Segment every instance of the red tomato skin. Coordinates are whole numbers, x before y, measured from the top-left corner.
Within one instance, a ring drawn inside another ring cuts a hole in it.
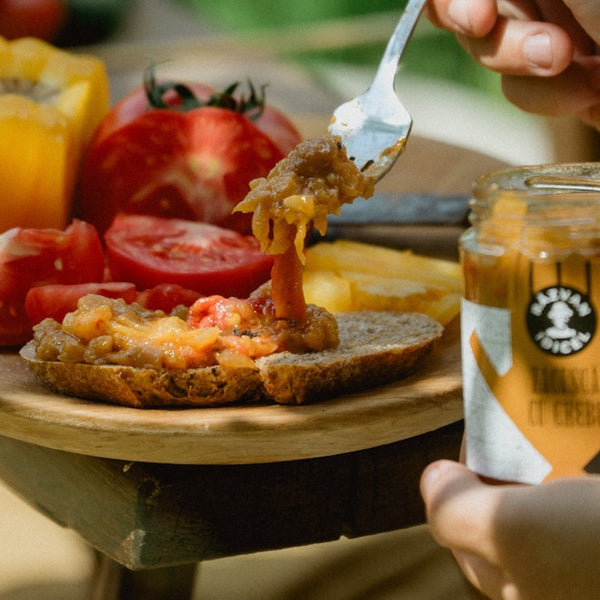
[[[225,296],[246,297],[269,278],[273,259],[261,251],[257,241],[252,236],[245,236],[233,231],[204,223],[139,215],[118,215],[105,235],[106,252],[110,271],[114,280],[131,281],[140,289],[149,289],[161,284],[175,284],[203,295],[219,294]]]
[[[187,289],[177,284],[168,284],[164,283],[143,291],[138,294],[136,301],[144,307],[150,310],[161,310],[167,314],[171,313],[174,308],[181,305],[188,307],[192,305],[201,295],[199,292]]]
[[[151,109],[144,87],[140,85],[118,101],[100,124],[95,133],[94,142],[96,144],[118,129],[124,126]],[[303,139],[295,125],[284,113],[269,105],[265,105],[260,116],[251,122],[278,146],[283,155],[286,155]],[[218,92],[215,88],[201,83],[188,81],[183,84],[188,87],[200,102],[207,102],[211,96]],[[182,104],[175,92],[169,91],[162,98],[166,104],[175,108]]]
[[[102,280],[105,265],[103,249],[97,232],[90,224],[76,220],[64,231],[49,229],[27,229],[17,228],[9,230],[0,235],[0,345],[17,345],[25,343],[31,336],[31,325],[25,310],[25,297],[31,287],[53,283],[62,283],[75,284]]]
[[[265,106],[261,116],[254,122],[256,126],[272,140],[279,148],[283,154],[285,156],[301,142],[303,138],[296,127],[288,117],[282,112],[270,106]]]
[[[162,310],[167,315],[176,307],[181,305],[190,307],[201,295],[197,292],[187,289],[175,284],[161,284],[138,293],[134,283],[109,281],[97,283],[65,284],[49,284],[31,288],[27,293],[25,300],[25,310],[32,326],[37,324],[46,318],[51,318],[61,323],[66,314],[77,309],[78,300],[87,294],[95,294],[110,298],[121,298],[128,304],[135,302],[150,310]]]
[[[144,87],[142,86],[136,88],[115,103],[108,114],[103,118],[94,135],[94,143],[96,144],[108,136],[122,127],[133,121],[140,116],[152,109],[149,103]],[[186,84],[200,101],[207,101],[212,94],[216,92],[215,88],[203,84],[186,82]],[[168,92],[163,96],[163,100],[166,104],[175,108],[179,104],[177,96],[174,92]]]
[[[250,180],[267,175],[270,169],[284,156],[275,144],[242,115],[220,108],[206,107],[184,113],[152,109],[106,137],[97,144],[93,144],[83,165],[79,195],[79,216],[95,225],[102,234],[107,229],[117,213],[146,214],[212,223],[226,226],[235,222],[244,234],[250,232],[250,216],[231,215],[231,210],[247,195]]]
[[[138,293],[133,283],[119,282],[107,282],[103,283],[59,284],[49,284],[31,288],[28,292],[25,299],[25,310],[32,326],[47,318],[52,318],[61,323],[66,314],[75,310],[79,299],[88,294],[95,294],[110,298],[122,298],[128,303],[136,302]]]
[[[66,0],[0,0],[0,35],[10,40],[25,37],[36,37],[50,42],[56,38],[66,20],[68,9]]]

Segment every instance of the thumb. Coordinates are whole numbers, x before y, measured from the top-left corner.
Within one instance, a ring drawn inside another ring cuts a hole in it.
[[[493,537],[494,521],[500,499],[500,493],[497,487],[484,484],[478,476],[463,465],[454,461],[442,460],[430,464],[423,472],[420,484],[421,493],[426,506],[427,518],[432,536],[443,546],[479,555],[489,560],[496,560],[496,551],[491,541]]]

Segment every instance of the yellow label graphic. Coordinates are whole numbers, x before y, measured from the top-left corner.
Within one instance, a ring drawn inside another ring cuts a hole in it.
[[[481,377],[492,395],[515,426],[551,467],[539,480],[590,472],[589,464],[600,452],[600,334],[596,336],[597,317],[596,308],[600,303],[600,260],[591,260],[575,254],[558,263],[532,263],[520,254],[510,276],[510,334],[506,336],[508,367],[499,369],[490,356],[481,335],[484,322],[463,330],[468,337],[463,344],[463,351],[469,353],[476,373],[466,372],[465,377]],[[503,456],[488,456],[485,460],[502,462]],[[487,474],[494,476],[497,468],[491,464]],[[482,448],[472,447],[468,452],[484,452]],[[477,438],[477,444],[486,444],[484,438]],[[469,415],[466,409],[467,430],[469,426]],[[470,393],[470,386],[466,384],[466,394]]]

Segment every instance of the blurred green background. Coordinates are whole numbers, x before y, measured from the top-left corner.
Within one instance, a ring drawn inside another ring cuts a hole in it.
[[[283,58],[300,62],[306,69],[317,71],[340,64],[369,68],[372,73],[381,58],[387,40],[392,32],[407,0],[292,0],[276,2],[268,0],[48,0],[56,7],[63,6],[60,28],[50,41],[63,48],[108,42],[127,24],[131,30],[131,20],[147,11],[161,13],[175,7],[177,12],[195,17],[206,33],[230,33],[262,39]],[[452,34],[435,28],[422,17],[404,56],[402,67],[407,72],[421,77],[445,80],[500,96],[499,77],[476,64],[462,49]],[[32,7],[45,5],[37,0],[31,0],[28,12],[21,8],[13,8],[13,17],[20,26],[20,35],[27,35],[28,19],[47,19],[41,7],[37,14]],[[8,35],[3,29],[0,18],[0,35]]]
[[[317,75],[342,63],[347,66],[364,67],[364,73],[373,73],[407,0],[291,0],[280,2],[263,0],[47,0],[64,9],[60,27],[50,41],[61,47],[82,46],[110,41],[122,28],[131,30],[132,20],[148,11],[162,13],[172,7],[194,20],[194,14],[206,34],[223,33],[251,37],[270,44],[270,48],[286,59],[296,61]],[[404,56],[402,67],[405,72],[420,77],[447,81],[501,97],[498,76],[475,63],[462,49],[452,34],[435,28],[422,17]],[[28,19],[47,19],[41,8],[39,14],[30,13],[36,2],[31,0],[29,14],[21,9],[21,35],[27,34]],[[8,35],[3,29],[0,18],[0,34]]]
[[[275,2],[271,0],[179,0],[185,1],[197,7],[200,12],[211,16],[234,29],[263,29],[267,27],[275,27],[286,26],[293,24],[306,24],[327,19],[335,19],[384,11],[397,10],[404,6],[402,0],[291,0],[285,2]]]
[[[265,34],[270,30],[293,29],[297,31],[303,26],[309,30],[311,24],[351,20],[356,22],[378,13],[382,18],[381,36],[373,42],[363,40],[358,44],[335,49],[324,48],[289,50],[282,46],[281,53],[307,65],[340,62],[375,67],[381,58],[387,37],[391,34],[405,4],[405,0],[297,0],[285,2],[274,2],[270,0],[176,0],[193,6],[201,17],[208,17],[224,29],[245,34]],[[403,70],[416,75],[443,79],[497,95],[501,95],[499,77],[474,62],[460,46],[452,34],[434,28],[423,18],[403,57]]]

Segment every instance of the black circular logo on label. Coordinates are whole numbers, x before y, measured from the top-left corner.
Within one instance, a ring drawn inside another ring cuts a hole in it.
[[[545,288],[533,294],[527,309],[527,326],[529,334],[534,342],[542,351],[555,356],[570,356],[584,349],[590,342],[595,334],[596,326],[596,314],[588,295],[574,288],[559,285]]]

